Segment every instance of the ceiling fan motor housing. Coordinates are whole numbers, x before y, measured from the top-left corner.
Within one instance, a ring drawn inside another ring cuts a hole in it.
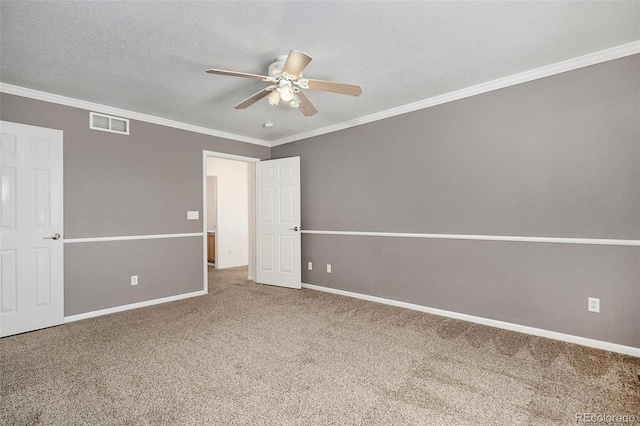
[[[282,71],[286,62],[288,55],[282,55],[277,57],[275,61],[269,65],[268,70],[268,76],[275,78],[280,78],[282,75]],[[302,78],[302,73],[298,76]]]

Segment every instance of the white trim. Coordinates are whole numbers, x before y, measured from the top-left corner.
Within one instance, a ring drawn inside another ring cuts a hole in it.
[[[633,347],[577,336],[532,327],[496,320],[459,313],[405,302],[336,289],[315,285],[303,283],[302,288],[330,293],[408,309],[484,325],[498,328],[557,340],[589,347],[640,357],[640,348]]]
[[[340,123],[282,138],[271,142],[264,140],[225,132],[113,107],[3,83],[0,83],[0,92],[88,110],[92,110],[155,124],[267,147],[272,147],[361,125],[476,95],[573,70],[640,53],[640,40],[625,44],[527,71],[412,103]]]
[[[572,244],[595,245],[632,246],[636,246],[640,247],[640,240],[606,239],[573,238],[555,237],[538,237],[516,236],[469,235],[445,234],[408,233],[386,232],[369,232],[347,231],[302,230],[301,233],[305,234],[328,235],[370,236],[381,237],[420,238],[431,239],[445,239],[468,240],[497,241],[522,242],[547,243]]]
[[[115,313],[154,305],[164,303],[175,301],[198,296],[205,295],[205,291],[196,291],[188,293],[151,300],[129,304],[80,314],[64,317],[64,323],[68,323],[76,321]]]
[[[75,238],[64,239],[64,244],[75,243],[99,242],[114,241],[122,241],[139,240],[158,239],[175,238],[192,237],[196,237],[204,235],[199,232],[196,233],[187,233],[167,234],[145,235],[126,236],[104,237]]]
[[[232,154],[206,150],[203,150],[204,157],[213,157],[223,159],[246,162],[248,163],[257,162],[261,161],[261,159],[253,157],[249,157]],[[206,171],[206,163],[205,165],[205,173]]]
[[[469,87],[405,105],[340,123],[286,137],[271,142],[272,147],[361,125],[446,103],[531,81],[612,60],[640,53],[640,40],[567,60]]]
[[[189,124],[154,116],[123,109],[108,106],[40,91],[4,83],[0,83],[0,92],[67,106],[113,115],[164,126],[193,132],[262,146],[271,147],[270,142],[263,140]]]
[[[208,269],[209,265],[208,258],[208,218],[207,205],[208,201],[207,160],[208,155],[206,150],[203,150],[203,170],[202,168],[203,176],[203,183],[202,187],[203,193],[203,212],[202,216],[203,236],[203,259],[204,263],[203,270],[203,291],[208,293]],[[217,254],[217,237],[216,240],[216,245],[215,249]]]

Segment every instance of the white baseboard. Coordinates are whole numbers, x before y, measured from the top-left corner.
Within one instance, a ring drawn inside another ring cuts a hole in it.
[[[68,316],[64,318],[64,323],[67,323],[114,313],[145,307],[168,302],[204,295],[208,292],[201,290],[199,291],[172,296],[140,302],[100,310]]]
[[[449,311],[424,306],[390,299],[336,289],[310,284],[302,283],[303,288],[341,295],[408,309],[414,310],[427,313],[471,322],[489,326],[557,340],[589,347],[640,357],[640,348],[633,347],[607,342],[562,333],[496,320]]]

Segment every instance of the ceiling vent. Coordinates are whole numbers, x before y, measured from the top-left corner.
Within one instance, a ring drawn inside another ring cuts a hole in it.
[[[90,129],[104,131],[121,134],[129,135],[129,120],[123,118],[92,112],[90,112]]]

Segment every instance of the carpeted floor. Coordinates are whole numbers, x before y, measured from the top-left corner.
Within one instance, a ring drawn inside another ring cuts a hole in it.
[[[309,290],[292,290],[247,283],[245,268],[212,272],[209,295],[81,321],[0,340],[0,425],[157,425],[161,424],[198,425],[527,425],[576,424],[576,413],[632,414],[640,417],[640,385],[632,380],[632,365],[640,365],[640,359],[350,298]]]

